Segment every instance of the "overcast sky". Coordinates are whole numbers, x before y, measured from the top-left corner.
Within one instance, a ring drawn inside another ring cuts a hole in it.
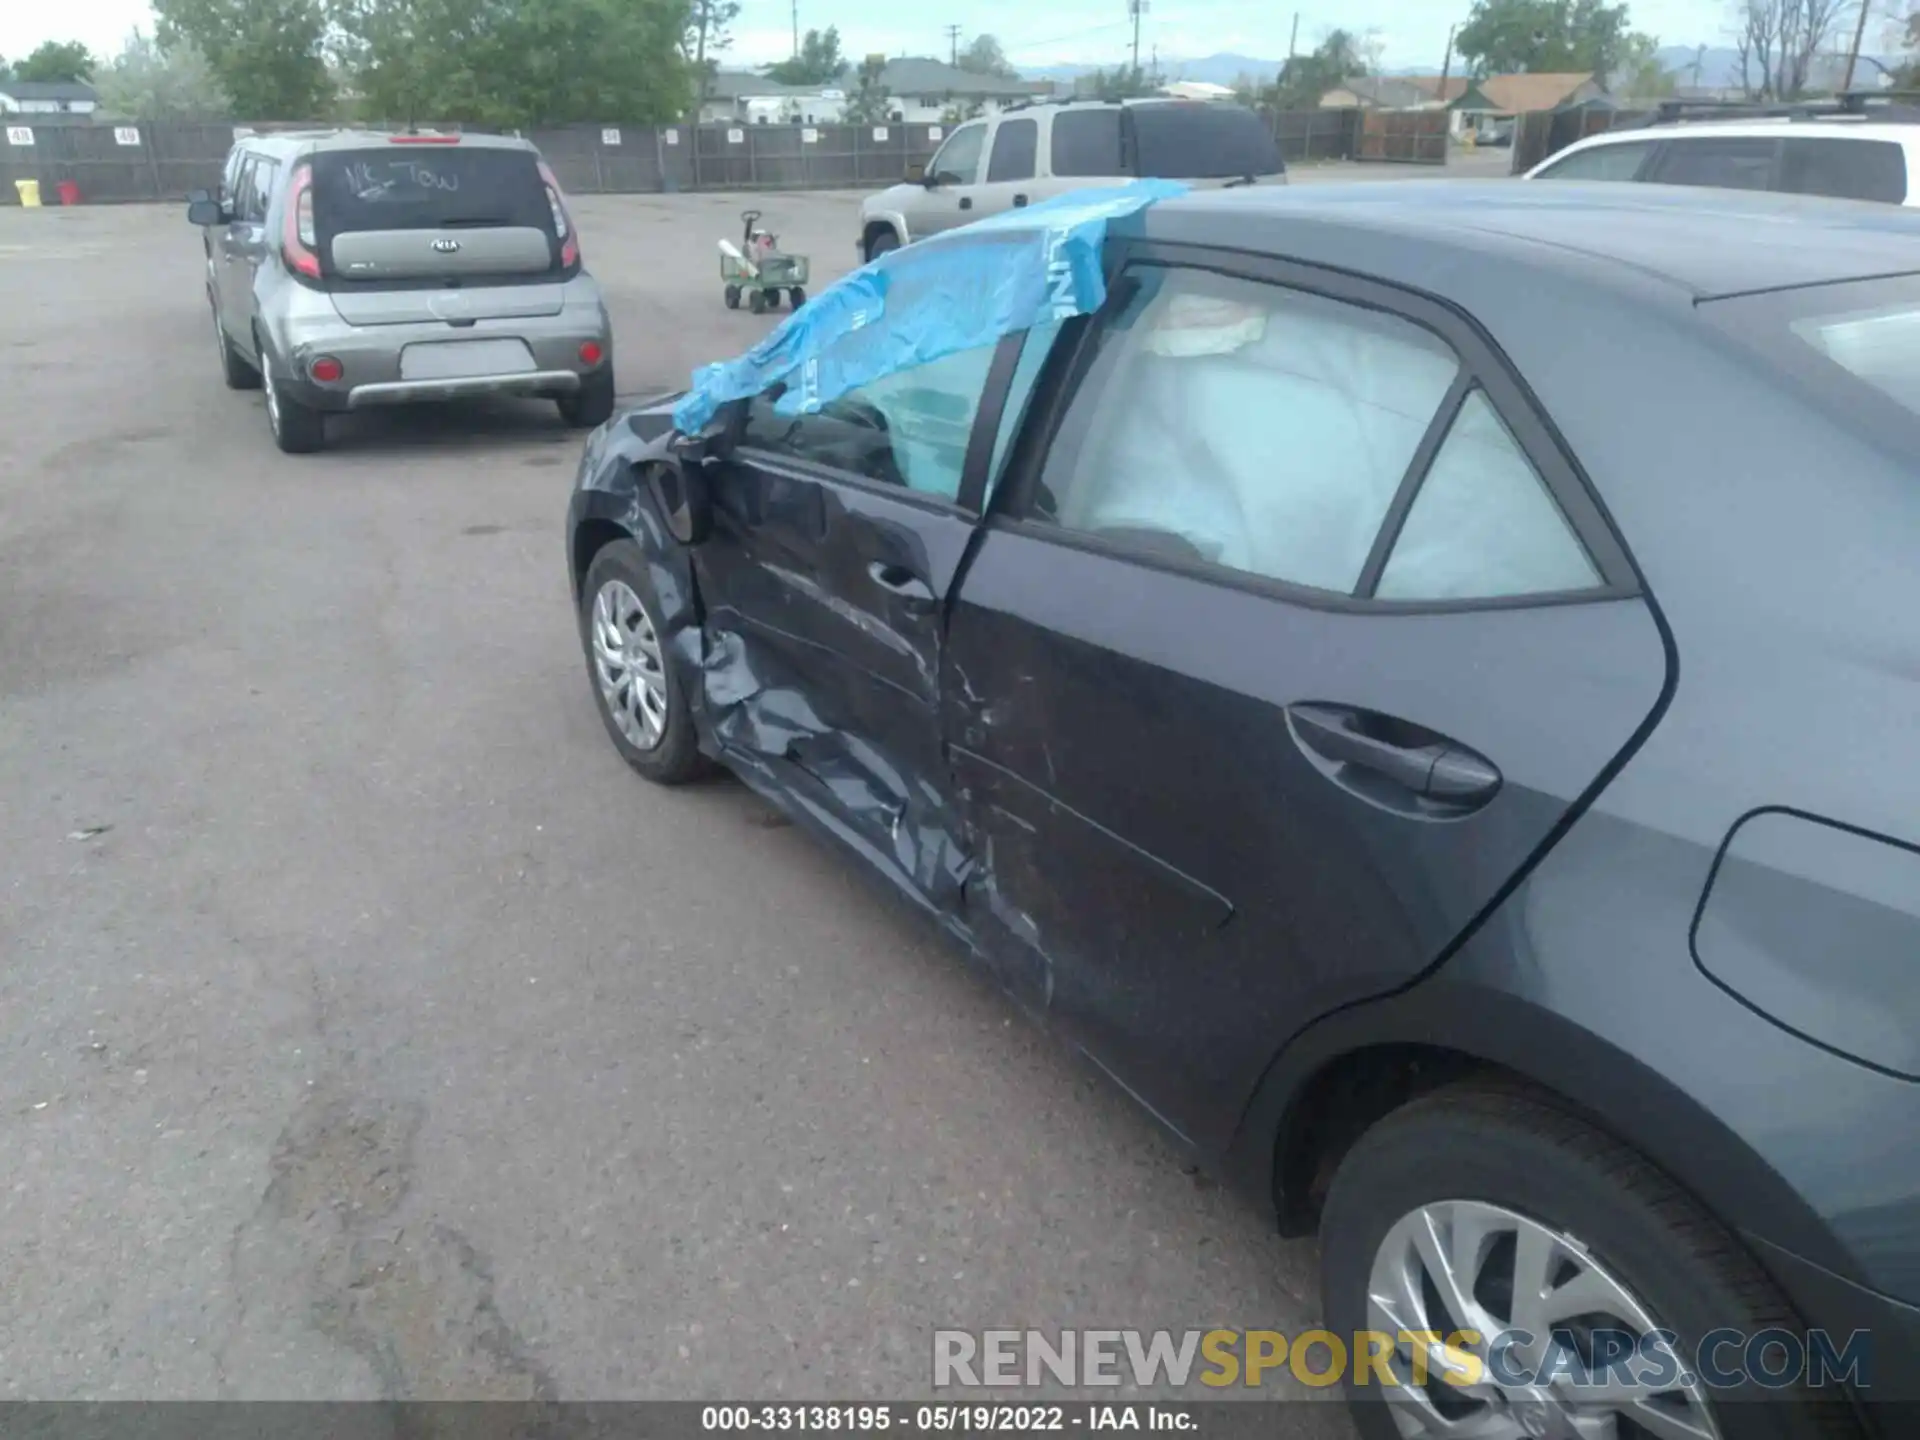
[[[800,27],[838,25],[846,53],[856,57],[869,53],[939,55],[947,52],[946,24],[963,25],[963,38],[982,32],[996,34],[1016,63],[1026,65],[1071,61],[1111,63],[1125,59],[1131,34],[1124,0],[1056,0],[1044,7],[1029,0],[955,0],[917,10],[893,0],[799,0]],[[1267,59],[1285,57],[1294,10],[1285,0],[1152,0],[1142,27],[1142,54],[1156,44],[1164,57],[1197,57],[1229,50]],[[1377,29],[1388,67],[1440,66],[1449,24],[1466,16],[1471,0],[1362,0],[1345,4],[1316,0],[1299,10],[1300,47],[1307,50],[1333,25]],[[98,53],[112,54],[132,26],[152,26],[146,0],[66,0],[56,5],[0,0],[0,56],[18,58],[46,39],[79,39]],[[1725,44],[1733,0],[1631,0],[1632,23],[1668,44]],[[791,7],[787,0],[744,0],[733,49],[722,56],[723,63],[760,63],[784,57],[791,50]],[[1906,0],[1880,0],[1887,9]]]

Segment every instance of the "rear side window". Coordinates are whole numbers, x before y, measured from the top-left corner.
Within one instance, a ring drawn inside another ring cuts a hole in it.
[[[1630,181],[1636,178],[1653,148],[1653,142],[1603,144],[1570,155],[1538,172],[1536,179],[1557,179],[1599,181]]]
[[[1285,166],[1271,130],[1256,114],[1239,106],[1204,102],[1158,102],[1127,106],[1124,113],[1133,135],[1135,165],[1131,172],[1141,176],[1170,179],[1216,179],[1269,176],[1284,173]]]
[[[1837,198],[1899,204],[1905,201],[1909,184],[1903,147],[1893,142],[1820,137],[1788,138],[1784,143],[1781,189],[1791,192]]]
[[[1121,113],[1118,108],[1061,110],[1053,115],[1051,125],[1051,171],[1056,178],[1122,176]]]
[[[1602,578],[1545,483],[1483,392],[1460,383],[1461,362],[1446,341],[1404,317],[1279,286],[1198,270],[1140,266],[1125,277],[1138,288],[1097,338],[1094,363],[1072,400],[1033,497],[1032,517],[1158,557],[1200,562],[1342,595],[1356,594],[1388,517],[1436,424],[1445,427],[1374,591],[1381,599],[1451,601],[1542,595],[1593,589]]]
[[[1647,179],[1666,184],[1736,189],[1763,190],[1771,188],[1779,141],[1770,137],[1671,139]]]
[[[526,151],[427,145],[397,146],[388,149],[318,153],[312,157],[316,221],[323,245],[342,233],[468,227],[528,227],[554,235],[553,214],[535,156]]]
[[[995,132],[987,176],[988,182],[1028,180],[1035,176],[1038,124],[1034,119],[1003,120]]]

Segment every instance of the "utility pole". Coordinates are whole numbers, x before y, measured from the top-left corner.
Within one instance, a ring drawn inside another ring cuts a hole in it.
[[[950,61],[957,69],[958,40],[963,28],[957,24],[948,24],[945,28],[950,40]]]
[[[1139,56],[1141,18],[1147,7],[1147,0],[1128,0],[1128,10],[1133,23],[1133,31],[1131,52],[1132,60],[1132,70],[1137,78],[1140,72]]]
[[[1288,62],[1292,62],[1296,55],[1297,40],[1299,21],[1299,11],[1293,13],[1288,52]]]
[[[791,8],[792,24],[792,49],[793,57],[797,59],[800,53],[800,33],[798,21],[798,0],[792,0]]]
[[[1449,27],[1443,59],[1443,64],[1438,89],[1437,98],[1443,107],[1448,103],[1447,86],[1450,75],[1451,54],[1458,23]]]
[[[1855,68],[1859,58],[1870,6],[1870,0],[1860,0],[1859,15],[1851,49],[1848,56],[1843,82],[1840,88],[1843,93],[1852,88]]]

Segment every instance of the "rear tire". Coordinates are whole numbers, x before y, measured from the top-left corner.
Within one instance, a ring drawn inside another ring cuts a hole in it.
[[[577,428],[594,428],[604,423],[613,415],[615,396],[613,375],[610,367],[604,365],[583,378],[579,390],[572,394],[558,397],[556,402],[563,420],[570,426]]]
[[[277,447],[285,454],[304,454],[316,452],[323,448],[325,439],[324,412],[302,404],[283,393],[276,382],[271,355],[263,343],[259,345],[268,422]]]
[[[637,773],[659,785],[680,785],[710,773],[713,764],[700,752],[679,663],[659,629],[660,605],[640,549],[630,540],[610,542],[595,555],[582,586],[579,625],[595,705],[615,749]],[[649,682],[661,706],[651,709],[641,706],[631,687]],[[661,715],[657,735],[650,736],[645,729],[647,714]],[[609,636],[599,634],[602,624],[611,627]]]
[[[789,290],[788,295],[790,307],[794,310],[801,308],[806,302],[807,297],[804,288],[796,286]]]
[[[213,321],[224,382],[230,390],[251,390],[261,388],[262,380],[260,372],[245,360],[234,347],[219,317],[218,310],[213,309]]]
[[[887,230],[870,239],[866,248],[866,256],[869,263],[883,254],[899,248],[900,242],[898,236],[891,230]]]
[[[755,289],[749,293],[748,306],[751,313],[757,315],[764,314],[768,308],[767,293],[760,289]]]
[[[1805,1327],[1738,1240],[1637,1152],[1541,1097],[1516,1089],[1469,1083],[1446,1088],[1404,1106],[1366,1132],[1344,1157],[1329,1187],[1321,1224],[1323,1310],[1334,1335],[1406,1329],[1563,1332],[1576,1350],[1591,1326],[1628,1337],[1670,1327],[1682,1370],[1691,1373],[1705,1336],[1724,1326],[1750,1336],[1777,1327],[1804,1336]],[[1856,1440],[1860,1433],[1850,1405],[1837,1386],[1818,1392],[1799,1384],[1767,1391],[1749,1380],[1730,1389],[1682,1388],[1669,1376],[1659,1404],[1694,1417],[1709,1414],[1722,1440]],[[1497,1421],[1510,1405],[1517,1426],[1543,1405],[1540,1390],[1498,1385],[1483,1367],[1486,1395],[1433,1378],[1424,1391],[1452,1419],[1476,1405]],[[1351,1413],[1363,1440],[1400,1440],[1386,1381],[1372,1371],[1365,1386],[1348,1385]],[[1462,1299],[1448,1297],[1427,1252],[1443,1253]],[[1561,1314],[1552,1297],[1564,1284],[1578,1301],[1579,1314]],[[1744,1363],[1740,1346],[1710,1356],[1724,1367]],[[1538,1433],[1562,1433],[1537,1415]],[[1522,1296],[1545,1297],[1523,1311]]]
[[[723,293],[724,303],[729,310],[737,310],[741,302],[741,286],[730,283],[725,286]]]

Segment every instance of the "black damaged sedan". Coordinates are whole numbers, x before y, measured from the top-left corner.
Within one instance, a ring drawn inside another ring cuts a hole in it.
[[[668,403],[619,417],[592,438],[570,510],[570,562],[593,698],[622,757],[661,784],[721,765],[888,881],[1193,1150],[1274,1210],[1287,1234],[1320,1230],[1326,1323],[1352,1345],[1348,1385],[1362,1435],[1585,1440],[1776,1440],[1919,1432],[1920,1215],[1920,220],[1876,209],[1736,193],[1444,183],[1227,191],[1160,202],[1106,252],[1105,306],[884,378],[796,417],[764,395],[732,404],[697,441],[672,434]]]

